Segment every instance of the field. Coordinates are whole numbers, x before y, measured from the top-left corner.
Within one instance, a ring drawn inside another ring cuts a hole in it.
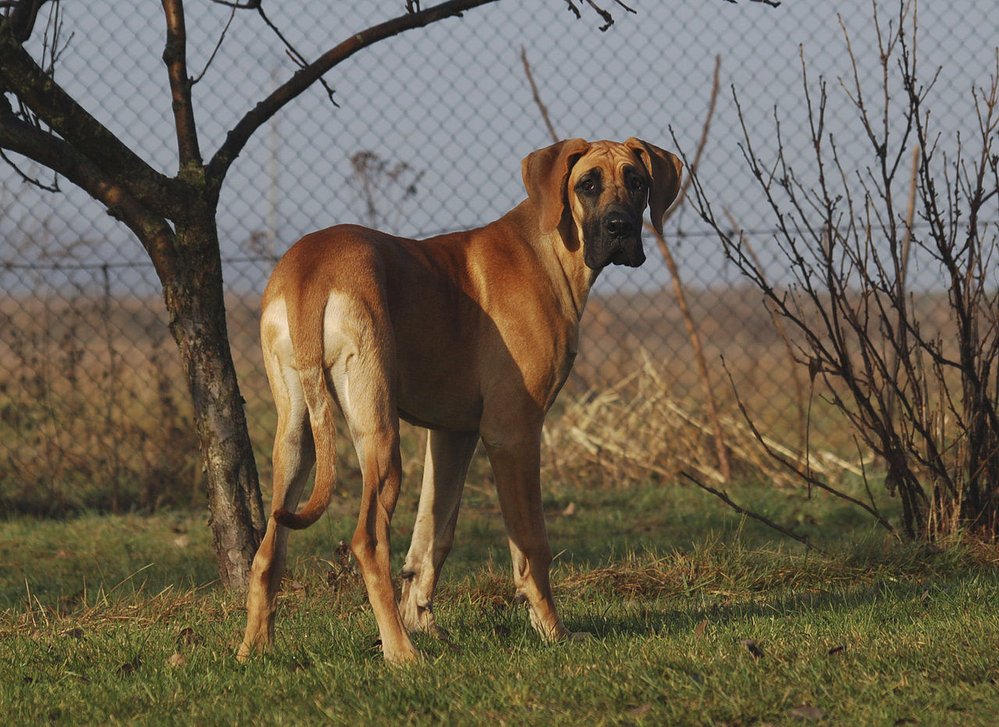
[[[730,488],[733,497],[811,536],[823,552],[810,551],[732,512],[697,488],[649,484],[603,489],[552,483],[544,499],[556,559],[553,581],[568,627],[593,634],[587,641],[542,645],[529,628],[524,607],[513,601],[505,541],[493,488],[479,466],[469,481],[455,545],[434,606],[453,643],[416,637],[426,659],[415,667],[391,668],[382,662],[375,646],[376,630],[357,573],[337,544],[351,533],[358,483],[347,482],[326,519],[291,542],[290,570],[279,609],[276,649],[241,666],[233,658],[244,620],[241,601],[212,586],[214,563],[202,517],[166,510],[152,516],[85,515],[63,522],[17,517],[0,524],[0,702],[12,723],[382,724],[451,722],[465,724],[994,724],[999,704],[999,570],[999,549],[967,544],[939,549],[906,545],[887,537],[867,519],[827,497],[750,484]],[[394,526],[397,571],[413,520],[417,489],[412,482],[401,500]]]
[[[153,511],[162,506],[200,506],[204,497],[187,393],[176,350],[165,325],[161,301],[154,297],[102,296],[92,292],[66,296],[58,290],[49,296],[21,297],[0,294],[0,511],[59,516],[89,510],[110,512]],[[756,293],[746,289],[690,291],[688,300],[699,325],[714,391],[723,415],[739,420],[722,356],[737,390],[763,431],[792,446],[801,447],[803,413],[807,407],[807,370],[791,364],[786,351]],[[670,291],[656,290],[593,297],[588,306],[578,358],[563,397],[605,391],[650,361],[661,385],[661,392],[698,419],[706,422],[703,391],[683,321]],[[267,483],[275,414],[263,372],[258,339],[258,298],[254,295],[233,296],[227,302],[233,354],[262,479]],[[809,435],[812,446],[857,459],[857,443],[823,397],[812,396]]]
[[[999,705],[999,548],[967,542],[932,547],[900,543],[861,512],[804,485],[765,457],[736,411],[719,359],[724,356],[736,387],[766,434],[794,448],[800,443],[799,398],[785,350],[755,295],[735,290],[691,294],[718,396],[735,479],[726,489],[734,500],[810,538],[812,551],[731,510],[677,475],[683,468],[718,486],[717,461],[682,320],[666,291],[604,297],[591,301],[577,369],[546,428],[543,473],[557,597],[567,626],[593,638],[560,645],[540,644],[513,595],[508,554],[490,473],[481,456],[472,465],[455,547],[434,605],[438,620],[451,632],[452,644],[416,637],[426,661],[404,670],[386,667],[377,652],[375,627],[358,574],[340,544],[352,531],[359,485],[353,448],[341,440],[341,492],[326,519],[293,539],[273,652],[242,666],[232,658],[245,620],[242,600],[218,589],[184,384],[153,300],[0,298],[0,509],[0,703],[15,723],[377,724],[454,722],[472,724],[994,724]],[[254,298],[230,300],[230,331],[266,495],[273,409],[260,370]],[[851,434],[822,398],[812,397],[810,466],[816,472],[864,499],[858,450]],[[405,488],[394,525],[397,573],[415,516],[421,434],[404,429]],[[874,480],[876,504],[891,518],[898,508]]]

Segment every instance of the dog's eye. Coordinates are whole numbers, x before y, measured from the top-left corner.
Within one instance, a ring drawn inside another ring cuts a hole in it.
[[[588,193],[593,193],[596,189],[596,185],[595,181],[591,178],[585,178],[577,184],[577,190],[581,192]]]
[[[645,189],[645,180],[642,178],[637,176],[633,176],[630,181],[630,186],[632,190],[639,191]]]

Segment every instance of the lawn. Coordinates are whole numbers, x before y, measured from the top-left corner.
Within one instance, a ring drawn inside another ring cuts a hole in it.
[[[553,583],[568,628],[593,634],[589,640],[542,645],[529,628],[524,607],[513,600],[506,546],[494,492],[473,477],[435,606],[454,643],[415,637],[427,659],[416,667],[388,668],[377,654],[375,626],[357,573],[337,545],[351,533],[357,488],[348,485],[321,523],[292,539],[289,571],[278,617],[276,649],[241,666],[232,658],[244,625],[242,602],[213,585],[214,566],[204,517],[178,512],[145,517],[85,515],[63,521],[18,518],[0,522],[0,704],[12,723],[383,724],[452,722],[466,724],[995,724],[999,713],[999,548],[966,544],[934,549],[896,542],[838,501],[749,484],[730,488],[733,497],[808,534],[823,551],[809,551],[727,508],[694,487],[650,484],[619,489],[553,487],[546,497],[550,537],[556,551]],[[400,564],[414,517],[417,486],[412,486],[399,504],[395,556]]]

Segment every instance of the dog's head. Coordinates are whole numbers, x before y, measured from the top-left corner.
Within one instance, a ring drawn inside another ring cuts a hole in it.
[[[590,142],[580,139],[565,140],[530,154],[522,161],[522,173],[529,197],[538,211],[541,230],[546,233],[558,230],[571,251],[582,247],[583,259],[587,267],[597,271],[610,264],[622,264],[634,267],[641,265],[645,259],[641,236],[643,212],[648,205],[653,227],[661,234],[664,213],[679,191],[682,164],[676,156],[642,140],[631,138],[622,143],[604,141]]]

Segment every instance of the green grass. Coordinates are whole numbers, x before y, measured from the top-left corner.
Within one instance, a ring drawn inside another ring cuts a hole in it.
[[[524,608],[512,599],[508,554],[493,490],[473,482],[467,493],[456,541],[435,605],[439,621],[451,632],[455,647],[417,636],[426,663],[403,669],[386,667],[373,646],[376,630],[357,574],[338,565],[333,547],[351,533],[355,496],[338,498],[330,516],[292,540],[290,574],[282,597],[274,652],[241,665],[232,658],[243,624],[242,602],[216,589],[209,535],[202,518],[179,513],[142,517],[85,516],[62,522],[18,518],[0,524],[0,704],[15,723],[382,724],[449,722],[475,724],[995,724],[999,710],[999,549],[966,544],[936,550],[892,542],[856,513],[822,497],[808,499],[756,486],[732,487],[732,496],[811,535],[824,553],[809,552],[749,520],[742,520],[696,488],[652,485],[612,491],[556,488],[546,498],[550,537],[558,554],[552,579],[567,626],[594,634],[590,641],[542,645],[529,628]],[[397,510],[396,557],[400,565],[415,512],[415,487],[410,487]]]

